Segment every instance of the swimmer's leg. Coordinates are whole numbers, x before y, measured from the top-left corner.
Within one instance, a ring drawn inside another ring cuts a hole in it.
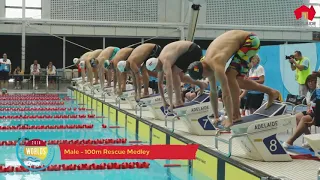
[[[106,72],[107,74],[107,86],[110,87],[111,87],[112,77],[112,71],[114,71],[110,69]]]
[[[239,72],[233,68],[228,68],[227,72],[226,73],[228,80],[228,84],[230,89],[231,95],[232,100],[233,104],[228,106],[234,107],[233,108],[233,115],[228,115],[229,119],[233,118],[233,122],[237,122],[237,121],[241,120],[240,107],[240,98],[239,100],[240,94],[240,90],[239,85],[237,81],[237,77],[239,74]],[[225,124],[226,128],[230,126],[230,122],[227,124]]]
[[[98,84],[99,77],[98,74],[99,71],[98,68],[93,68],[94,77],[95,79],[93,84],[96,85],[94,84]]]
[[[148,71],[145,66],[144,64],[141,70],[143,83],[144,87],[144,91],[143,96],[146,97],[144,96],[149,96],[149,88],[148,90],[149,86],[149,76]],[[139,88],[141,88],[140,86]]]

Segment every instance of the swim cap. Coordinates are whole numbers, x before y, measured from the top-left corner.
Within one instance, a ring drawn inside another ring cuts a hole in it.
[[[126,67],[126,61],[122,60],[123,61],[119,61],[117,65],[117,67],[120,72],[124,72]]]
[[[202,79],[203,77],[202,75],[203,71],[203,67],[201,62],[200,61],[196,61],[192,63],[191,63],[188,68],[187,71],[187,72],[192,79],[197,80]]]
[[[74,64],[77,64],[79,60],[78,58],[74,58],[73,61]]]
[[[151,58],[147,60],[146,63],[146,68],[150,71],[154,71],[158,63],[158,58]]]
[[[97,64],[96,63],[94,58],[90,60],[90,63],[93,68],[95,68]]]
[[[104,67],[108,69],[110,65],[110,61],[109,60],[105,60],[104,63]]]
[[[80,63],[79,64],[81,69],[84,69],[85,67],[85,61],[80,61]]]

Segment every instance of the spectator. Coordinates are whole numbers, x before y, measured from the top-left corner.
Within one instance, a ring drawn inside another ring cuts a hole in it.
[[[257,55],[256,55],[251,58],[251,67],[249,71],[248,78],[260,84],[263,84],[264,82],[265,76],[265,72],[263,66],[260,65],[260,57]],[[251,114],[259,108],[260,108],[264,98],[264,93],[257,91],[247,91],[247,101],[246,105],[250,112],[250,114]]]
[[[312,74],[308,76],[307,75],[306,84],[307,90],[308,92],[306,97],[307,111],[299,112],[301,113],[296,114],[296,119],[297,125],[296,129],[293,134],[287,141],[283,143],[283,148],[288,148],[293,145],[294,141],[303,134],[308,135],[306,134],[311,134],[309,127],[313,125],[320,126],[320,120],[315,118],[316,99],[316,90],[315,92],[317,81],[317,74]],[[306,143],[302,145],[305,147],[309,147],[307,143]]]
[[[18,65],[16,69],[15,69],[13,74],[16,76],[14,76],[15,82],[14,80],[15,88],[16,89],[21,89],[21,83],[23,79],[23,77],[18,75],[23,75],[24,73],[20,68]]]
[[[247,95],[248,95],[246,90],[241,89],[240,98],[239,96],[240,102],[240,104],[241,116],[245,116],[246,114],[247,109],[248,111],[248,106]]]
[[[35,83],[35,89],[38,89],[38,83],[40,79],[40,77],[36,75],[40,75],[40,68],[41,70],[40,64],[38,64],[37,60],[34,60],[34,62],[30,67],[30,73],[31,75],[35,75],[36,76],[35,78],[35,82],[33,82],[33,77],[30,78],[32,78],[32,82]]]
[[[46,70],[47,70],[48,79],[49,83],[49,88],[55,88],[55,82],[56,68],[51,61],[50,63],[49,61],[49,65],[48,65]]]
[[[306,96],[306,95],[308,91],[306,85],[305,86],[306,79],[311,72],[310,69],[310,62],[308,58],[307,57],[303,57],[301,52],[299,51],[295,51],[293,57],[288,61],[291,63],[291,67],[292,71],[296,70],[296,80],[299,85],[299,95],[302,96]]]
[[[8,87],[8,80],[10,79],[9,75],[11,74],[11,63],[10,59],[7,59],[7,54],[5,53],[4,52],[2,60],[1,58],[0,61],[0,66],[1,64],[0,71],[0,84],[1,88],[3,88],[7,89]]]

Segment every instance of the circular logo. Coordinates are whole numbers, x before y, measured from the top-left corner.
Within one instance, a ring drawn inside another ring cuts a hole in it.
[[[22,166],[30,171],[40,171],[46,169],[52,162],[54,160],[55,150],[54,148],[51,148],[46,145],[46,141],[38,139],[26,140],[27,139],[23,137],[17,142],[16,149],[16,155],[18,160]],[[24,141],[24,146],[19,145]]]

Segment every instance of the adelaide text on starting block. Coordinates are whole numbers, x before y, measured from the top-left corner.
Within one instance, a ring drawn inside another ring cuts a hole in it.
[[[146,145],[124,146],[117,146],[111,145],[113,146],[101,145],[79,145],[63,144],[59,144],[60,150],[61,158],[62,160],[77,159],[195,159],[196,152],[198,148],[198,145]]]

